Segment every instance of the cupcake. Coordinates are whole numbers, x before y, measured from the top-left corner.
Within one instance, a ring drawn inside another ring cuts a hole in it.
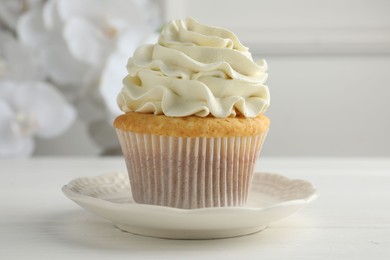
[[[137,203],[156,205],[187,209],[210,207],[230,207],[243,206],[246,202],[253,175],[254,167],[269,127],[269,119],[263,115],[269,104],[269,88],[263,84],[267,77],[267,66],[264,60],[254,62],[248,48],[242,45],[236,36],[230,30],[204,25],[192,19],[170,21],[163,29],[156,44],[140,46],[129,60],[127,66],[128,74],[123,81],[123,87],[117,98],[119,107],[124,113],[116,118],[114,122],[128,170],[133,198]]]

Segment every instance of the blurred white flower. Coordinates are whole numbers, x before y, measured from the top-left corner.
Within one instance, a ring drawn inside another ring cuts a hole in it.
[[[158,1],[144,0],[64,0],[48,0],[42,9],[31,10],[22,16],[18,24],[17,31],[22,42],[37,51],[49,78],[57,85],[70,87],[74,86],[81,91],[81,95],[86,91],[90,94],[91,88],[97,91],[100,84],[103,95],[98,97],[103,99],[111,112],[116,114],[118,110],[112,104],[116,99],[116,95],[121,87],[121,82],[126,74],[125,67],[128,59],[132,54],[136,47],[150,37],[159,25],[160,21]],[[99,102],[90,100],[90,105],[83,104],[82,107],[92,107]],[[70,93],[78,93],[73,88]],[[86,101],[86,96],[81,96],[82,100]],[[66,89],[60,89],[66,94]],[[87,87],[89,90],[80,90]]]
[[[18,42],[11,34],[0,31],[0,142],[0,157],[17,157],[30,155],[34,149],[34,136],[45,138],[50,138],[58,136],[68,129],[75,118],[76,114],[74,109],[56,89],[51,85],[42,81],[44,77],[43,71],[33,54],[24,46]]]
[[[39,52],[45,66],[55,83],[62,85],[73,84],[79,85],[88,83],[92,80],[86,82],[85,75],[91,70],[101,71],[110,55],[118,48],[131,50],[155,30],[156,24],[151,24],[151,13],[141,9],[148,7],[151,1],[108,0],[48,0],[42,9],[33,9],[23,15],[18,24],[17,31],[20,38],[23,43]],[[99,77],[99,73],[94,74]]]
[[[46,73],[48,78],[57,86],[61,88],[65,93],[70,92],[75,92],[80,91],[80,88],[85,85],[91,68],[86,64],[74,58],[69,51],[65,41],[62,36],[62,32],[60,31],[49,29],[44,23],[43,16],[44,10],[36,8],[25,13],[18,21],[17,30],[18,36],[21,42],[36,54]],[[47,6],[50,2],[47,2],[45,6],[45,10],[49,10]],[[72,88],[67,91],[66,88]],[[49,9],[51,10],[55,11],[55,9]]]
[[[67,130],[74,120],[76,115],[75,111],[55,88],[48,83],[40,82],[19,82],[3,80],[0,83],[0,157],[17,157],[31,155],[34,149],[34,136],[45,138],[52,138],[62,134]]]
[[[44,73],[43,69],[37,60],[34,54],[30,52],[30,50],[17,41],[11,34],[5,31],[0,31],[0,79],[17,80],[15,81],[44,80]]]
[[[1,0],[0,3],[0,21],[2,21],[9,29],[14,30],[15,30],[17,22],[19,18],[22,14],[30,9],[32,9],[40,6],[44,1],[45,0]]]
[[[79,118],[90,128],[90,134],[92,138],[99,139],[108,132],[113,131],[110,120],[118,113],[116,102],[116,96],[122,86],[122,80],[126,75],[126,64],[136,47],[149,39],[160,25],[161,21],[161,3],[157,0],[0,0],[0,20],[7,21],[8,28],[15,28],[18,42],[10,43],[9,35],[4,37],[7,46],[0,55],[0,83],[4,84],[1,80],[10,80],[7,84],[19,85],[20,82],[32,82],[39,85],[44,80],[51,82],[45,86],[50,88],[54,85],[60,92],[56,91],[59,96],[61,92],[66,98],[77,109]],[[11,119],[2,118],[2,122],[15,120],[14,106],[2,98],[1,108]],[[112,142],[103,142],[96,140],[100,146],[111,148],[118,143]],[[28,131],[37,135],[40,131],[36,130]],[[103,131],[97,131],[96,126],[101,127]],[[7,16],[4,12],[10,12],[12,16]],[[0,40],[3,45],[2,35]]]
[[[64,29],[63,34],[70,50],[73,56],[92,65],[102,65],[110,54],[118,47],[130,48],[139,42],[154,30],[154,25],[149,23],[150,12],[146,12],[142,8],[151,1],[107,0],[102,0],[98,1],[94,0],[56,0],[58,8],[59,15],[64,23]],[[130,43],[130,46],[119,46],[122,44],[127,44]]]

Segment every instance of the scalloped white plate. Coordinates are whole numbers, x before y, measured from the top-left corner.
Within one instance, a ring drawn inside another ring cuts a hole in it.
[[[246,235],[260,231],[267,227],[270,223],[286,217],[302,208],[317,198],[317,191],[310,182],[303,180],[291,180],[280,175],[268,173],[255,173],[247,205],[243,207],[227,207],[194,209],[188,210],[152,205],[138,204],[133,201],[127,175],[116,172],[93,177],[78,178],[73,180],[62,188],[63,193],[69,198],[85,209],[99,216],[111,221],[122,230],[136,234],[155,237],[181,239],[203,239],[222,238]]]

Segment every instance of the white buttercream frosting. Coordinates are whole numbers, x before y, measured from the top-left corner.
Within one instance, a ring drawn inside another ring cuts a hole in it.
[[[254,62],[248,48],[242,45],[236,36],[231,32],[225,29],[203,25],[190,18],[179,20],[169,22],[162,31],[157,44],[140,46],[129,60],[127,66],[128,74],[123,81],[124,86],[117,99],[119,107],[125,112],[135,111],[133,112],[162,114],[173,117],[182,117],[193,115],[204,117],[210,115],[220,118],[239,115],[247,117],[255,117],[266,110],[270,101],[268,88],[264,83],[267,77],[267,65],[265,61]]]

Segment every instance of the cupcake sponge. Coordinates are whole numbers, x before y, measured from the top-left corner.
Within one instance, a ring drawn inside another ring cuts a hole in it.
[[[268,130],[270,121],[268,117],[261,115],[254,118],[236,117],[221,118],[209,117],[187,116],[189,117],[168,117],[164,115],[145,114],[133,112],[128,112],[117,117],[114,122],[114,126],[119,129],[136,133],[180,137],[222,137],[245,136],[252,136],[265,133]]]

